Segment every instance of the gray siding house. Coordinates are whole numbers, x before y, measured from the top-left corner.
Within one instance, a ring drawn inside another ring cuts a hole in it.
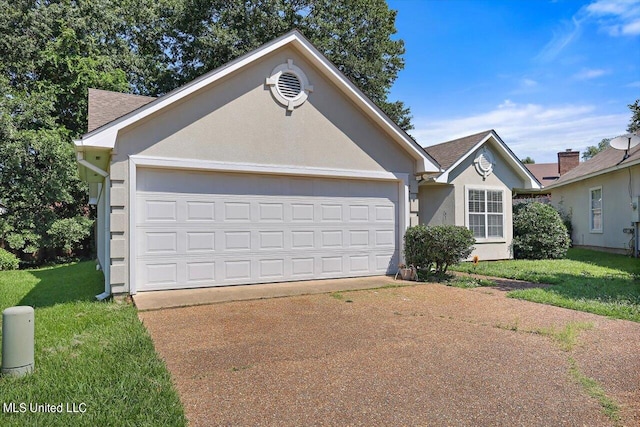
[[[570,214],[573,229],[572,238],[574,246],[583,247],[619,253],[638,253],[637,233],[640,216],[640,146],[631,149],[625,159],[625,152],[610,147],[566,173],[546,189],[551,195],[552,204]]]

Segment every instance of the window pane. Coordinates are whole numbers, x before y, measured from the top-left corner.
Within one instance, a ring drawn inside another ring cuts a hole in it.
[[[488,217],[488,237],[503,237],[503,216],[501,215],[490,214]]]
[[[601,230],[602,228],[602,213],[601,209],[594,209],[592,212],[592,229],[595,230]]]
[[[602,193],[601,189],[596,189],[598,190],[592,190],[591,193],[591,205],[592,209],[598,209],[602,207]]]
[[[501,191],[487,191],[487,212],[492,213],[503,213],[502,193]]]
[[[484,199],[485,195],[483,190],[469,190],[468,197],[468,204],[469,204],[468,208],[469,212],[481,213],[485,213],[485,201]]]
[[[469,214],[469,228],[473,233],[474,238],[485,238],[485,214]]]

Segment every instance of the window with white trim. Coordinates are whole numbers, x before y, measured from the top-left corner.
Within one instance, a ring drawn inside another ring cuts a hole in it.
[[[590,188],[590,228],[591,232],[602,232],[602,210],[603,206],[602,197],[602,187]]]
[[[477,189],[467,189],[467,205],[466,207],[468,228],[472,231],[475,239],[498,239],[504,237],[504,192],[501,190]]]

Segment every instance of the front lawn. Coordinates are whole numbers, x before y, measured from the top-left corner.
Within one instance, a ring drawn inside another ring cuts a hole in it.
[[[3,406],[2,425],[91,426],[123,425],[148,426],[168,425],[175,426],[186,425],[183,409],[165,366],[156,353],[150,338],[137,316],[135,308],[128,304],[95,301],[94,296],[102,291],[102,274],[96,271],[93,261],[35,270],[9,271],[0,272],[0,310],[16,305],[32,305],[35,309],[35,373],[22,378],[0,377],[0,394]],[[31,412],[30,404],[62,405],[63,413]],[[8,413],[11,402],[19,412],[22,403],[25,412]]]
[[[451,270],[490,276],[507,278],[554,285],[547,288],[536,288],[511,291],[508,296],[612,317],[640,322],[640,260],[625,256],[574,248],[569,250],[566,260],[516,260],[479,262],[477,266],[467,263],[451,266]]]

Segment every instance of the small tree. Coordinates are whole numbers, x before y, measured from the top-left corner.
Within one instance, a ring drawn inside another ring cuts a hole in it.
[[[422,270],[429,271],[435,264],[435,273],[439,275],[446,273],[448,266],[458,263],[466,258],[471,254],[475,240],[471,231],[465,227],[449,225],[429,226],[419,225],[406,230],[405,237],[405,257],[407,262]]]
[[[556,259],[565,257],[570,244],[570,239],[565,225],[560,215],[552,206],[537,202],[515,205],[513,215],[513,228],[514,236],[512,245],[515,258],[536,259]]]
[[[62,250],[65,256],[69,256],[73,254],[74,250],[81,249],[81,243],[90,236],[94,221],[84,216],[79,216],[72,218],[59,219],[53,222],[47,233],[50,237],[55,248]]]

